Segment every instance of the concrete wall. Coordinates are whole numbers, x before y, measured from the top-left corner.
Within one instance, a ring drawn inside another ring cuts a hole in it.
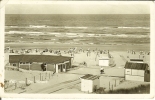
[[[93,81],[93,87],[96,85],[98,89],[100,86],[100,79],[96,79],[94,80]]]
[[[20,65],[20,68],[27,70],[29,70],[29,65],[27,64],[23,65]]]
[[[54,72],[55,71],[54,64],[47,64],[47,71],[53,71]]]
[[[41,64],[39,63],[32,63],[30,67],[30,70],[33,70],[42,71]]]
[[[144,77],[138,76],[126,75],[125,76],[126,81],[127,80],[140,81],[144,82]]]

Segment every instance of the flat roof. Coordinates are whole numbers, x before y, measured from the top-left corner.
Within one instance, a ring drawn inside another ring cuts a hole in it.
[[[126,63],[124,68],[128,69],[132,69],[143,70],[148,70],[149,66],[147,63],[139,63],[133,62],[135,63],[131,62],[126,62]]]
[[[130,61],[139,61],[143,62],[143,59],[130,59]]]
[[[97,75],[87,74],[79,78],[89,80],[94,80],[100,77],[100,76]]]
[[[71,59],[72,57],[61,56],[47,55],[9,55],[9,63],[13,63],[26,62],[38,62],[51,63],[55,64],[60,63],[62,63]]]

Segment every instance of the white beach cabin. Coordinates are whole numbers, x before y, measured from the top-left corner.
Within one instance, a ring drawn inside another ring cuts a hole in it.
[[[92,93],[94,90],[99,88],[100,86],[100,81],[99,77],[101,76],[96,75],[86,74],[85,76],[81,77],[80,76],[81,82],[81,91],[86,92]]]
[[[103,57],[99,59],[99,66],[101,67],[105,67],[109,66],[109,57],[107,56],[103,56]]]
[[[148,69],[149,67],[147,63],[143,63],[139,62],[141,63],[133,62],[126,62],[125,67],[125,80],[141,81],[144,82],[144,81],[148,81],[149,79],[148,71],[150,71]]]

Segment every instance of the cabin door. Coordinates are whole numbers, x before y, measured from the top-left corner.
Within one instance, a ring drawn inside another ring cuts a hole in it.
[[[63,72],[66,72],[66,64],[63,64]]]
[[[61,63],[60,67],[61,65],[61,72],[63,72],[63,65]]]
[[[58,65],[58,72],[62,72],[63,70],[62,66],[63,67],[62,65]]]

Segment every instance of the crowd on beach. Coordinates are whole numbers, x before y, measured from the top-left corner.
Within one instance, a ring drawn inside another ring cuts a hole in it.
[[[5,52],[11,53],[22,54],[28,54],[35,53],[35,54],[39,53],[40,55],[44,55],[42,54],[49,52],[47,53],[55,54],[61,56],[63,54],[68,54],[72,57],[74,57],[75,54],[82,53],[86,53],[86,56],[91,56],[92,51],[93,52],[97,54],[95,55],[100,57],[100,54],[109,54],[109,50],[98,50],[97,48],[94,50],[90,50],[89,48],[85,50],[82,48],[77,49],[75,46],[74,48],[70,48],[67,50],[61,50],[57,49],[59,50],[49,49],[45,48],[47,49],[36,49],[38,48],[32,49],[19,49],[19,50],[7,48],[6,47]]]
[[[140,51],[139,52],[140,55],[144,55],[145,54],[150,55],[150,52]],[[135,50],[127,50],[127,53],[136,54]]]
[[[113,57],[110,55],[110,51],[108,50],[102,50],[95,48],[96,49],[91,49],[87,48],[89,49],[78,48],[76,47],[70,48],[66,50],[62,50],[56,49],[58,50],[52,49],[47,49],[49,48],[41,49],[36,49],[38,48],[30,49],[20,49],[16,50],[18,49],[13,49],[9,47],[6,47],[5,50],[5,52],[15,54],[36,54],[43,55],[48,53],[49,54],[61,56],[65,54],[66,54],[74,59],[75,54],[83,53],[86,54],[87,57],[91,56],[92,53],[96,54],[95,55],[95,62],[97,58],[97,57],[101,57],[99,56],[103,54],[108,54],[108,57],[111,58]],[[150,55],[150,52],[140,51],[139,52],[134,50],[127,50],[128,55],[129,54],[136,55],[134,54],[145,55]]]

